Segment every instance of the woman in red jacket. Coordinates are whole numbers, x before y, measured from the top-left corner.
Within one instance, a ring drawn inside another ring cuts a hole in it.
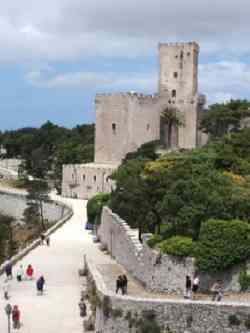
[[[14,329],[19,329],[21,325],[20,324],[20,311],[17,305],[14,305],[12,312],[13,330]]]
[[[33,277],[34,270],[33,269],[32,265],[29,264],[26,270],[26,272],[27,278],[31,280]]]

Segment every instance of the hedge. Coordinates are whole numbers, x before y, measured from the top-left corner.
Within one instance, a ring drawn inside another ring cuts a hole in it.
[[[233,220],[229,221],[221,220],[211,219],[202,224],[198,241],[195,252],[196,262],[198,269],[204,272],[209,272],[211,273],[224,271],[229,268],[244,261],[250,257],[250,225],[246,222],[239,220]]]
[[[174,236],[170,238],[159,243],[158,246],[164,254],[165,253],[182,257],[192,256],[193,254],[194,244],[191,238],[182,236]]]
[[[100,223],[100,219],[103,206],[107,205],[108,202],[110,198],[110,194],[108,193],[99,193],[87,201],[87,211],[88,223],[93,224],[98,224]]]

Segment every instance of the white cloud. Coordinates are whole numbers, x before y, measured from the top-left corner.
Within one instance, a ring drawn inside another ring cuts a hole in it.
[[[38,71],[32,71],[26,74],[26,78],[30,84],[39,87],[54,89],[59,88],[73,89],[80,88],[80,89],[85,88],[98,90],[103,89],[106,91],[112,91],[116,90],[120,91],[129,90],[136,90],[150,92],[156,91],[156,75],[149,73],[150,74],[128,73],[115,73],[109,72],[105,73],[91,72],[84,72],[62,73],[56,74],[51,70],[42,70]]]
[[[219,52],[223,55],[241,56],[245,54],[250,55],[250,45],[248,39],[250,31],[249,19],[250,5],[249,0],[201,0],[191,0],[187,1],[179,0],[172,1],[168,0],[107,0],[45,0],[41,1],[29,0],[23,0],[20,6],[20,0],[1,1],[0,8],[0,61],[21,61],[35,59],[47,61],[79,59],[91,56],[120,57],[124,58],[155,54],[156,45],[160,41],[167,41],[196,40],[201,44],[203,54]]]
[[[217,101],[219,102],[227,100],[231,98],[245,98],[249,97],[250,79],[250,65],[242,62],[236,62],[222,61],[220,62],[200,65],[200,87],[201,91],[205,93],[208,97],[209,103]]]

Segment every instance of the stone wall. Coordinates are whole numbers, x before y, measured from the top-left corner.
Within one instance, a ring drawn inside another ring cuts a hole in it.
[[[0,208],[0,212],[15,217],[17,221],[21,221],[23,217],[23,212],[26,207],[26,198],[24,194],[21,194],[7,193],[3,191],[0,191],[0,201],[1,205]],[[68,212],[68,208],[63,205],[59,204],[55,202],[50,202],[52,203],[45,203],[44,206],[44,217],[51,223],[59,220],[65,216]]]
[[[85,199],[90,199],[94,195],[100,192],[105,192],[109,193],[114,185],[114,183],[109,177],[112,173],[117,167],[117,165],[113,165],[111,164],[107,165],[95,163],[88,163],[90,164],[66,165],[63,166],[63,176],[62,191],[62,195],[66,197]]]
[[[96,333],[134,333],[141,332],[142,324],[148,322],[157,324],[160,328],[161,332],[170,333],[248,333],[250,328],[249,304],[239,303],[229,303],[205,301],[195,301],[167,299],[133,298],[135,297],[117,295],[108,290],[99,271],[98,271],[93,263],[88,260],[87,265],[89,275],[96,287],[98,298],[96,311],[95,330]]]
[[[136,150],[144,143],[159,139],[160,133],[160,112],[159,97],[156,95],[146,95],[134,93],[119,93],[115,94],[98,94],[96,97],[96,117],[95,152],[95,163],[120,163],[127,153]]]
[[[98,236],[100,240],[108,249],[112,256],[132,274],[136,278],[144,284],[147,289],[160,292],[176,292],[183,293],[185,286],[185,276],[188,275],[193,276],[195,268],[194,267],[194,262],[192,258],[182,259],[167,255],[163,255],[159,256],[159,252],[153,250],[148,247],[146,243],[141,244],[138,240],[138,236],[136,231],[131,229],[119,216],[113,213],[109,208],[105,207],[103,210],[101,224],[98,230]]]
[[[16,172],[18,172],[18,169],[20,165],[22,162],[22,160],[20,159],[16,159],[12,158],[14,159],[0,159],[0,167],[3,168],[12,170]]]
[[[192,277],[197,270],[195,267],[195,262],[193,258],[183,258],[162,254],[148,247],[145,241],[142,245],[138,240],[137,231],[130,228],[125,221],[121,219],[118,215],[113,213],[109,208],[104,207],[102,215],[101,224],[98,230],[98,236],[100,240],[108,249],[112,256],[149,290],[159,292],[166,292],[168,293],[175,292],[183,294],[185,287],[185,276],[188,275]],[[206,291],[210,290],[213,283],[219,280],[223,281],[223,287],[225,291],[240,292],[239,276],[242,266],[238,265],[224,272],[216,274],[211,274],[199,273],[201,285],[201,290]],[[245,264],[250,275],[250,261]]]

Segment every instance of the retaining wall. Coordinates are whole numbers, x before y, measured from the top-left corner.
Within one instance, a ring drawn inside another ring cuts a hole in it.
[[[88,273],[95,285],[97,290],[98,299],[96,311],[95,328],[95,333],[134,333],[141,332],[142,324],[148,321],[157,323],[162,332],[169,333],[246,333],[250,331],[250,316],[249,318],[250,309],[248,304],[238,303],[226,303],[220,302],[179,300],[134,298],[135,297],[117,295],[108,289],[104,283],[102,276],[93,263],[87,260],[87,265]]]
[[[25,194],[19,193],[15,193],[5,192],[4,190],[0,190],[0,212],[15,217],[17,221],[21,221],[23,217],[23,213],[25,208],[27,207],[26,202],[26,198]],[[53,201],[49,203],[44,203],[44,218],[48,220],[49,223],[52,223],[62,218],[67,212],[67,207],[59,203]]]
[[[102,214],[101,224],[98,230],[98,236],[100,240],[107,248],[116,261],[122,265],[149,290],[153,291],[170,293],[175,292],[183,294],[185,289],[185,279],[186,275],[193,277],[196,270],[195,266],[195,262],[193,258],[182,258],[160,253],[148,247],[146,241],[141,244],[138,240],[138,236],[136,231],[131,229],[128,224],[117,215],[112,212],[108,207],[104,207]],[[201,290],[205,291],[210,290],[211,286],[218,280],[222,280],[225,291],[240,292],[239,275],[242,268],[239,264],[231,269],[219,274],[200,274]],[[247,267],[250,274],[250,262],[248,262]]]

